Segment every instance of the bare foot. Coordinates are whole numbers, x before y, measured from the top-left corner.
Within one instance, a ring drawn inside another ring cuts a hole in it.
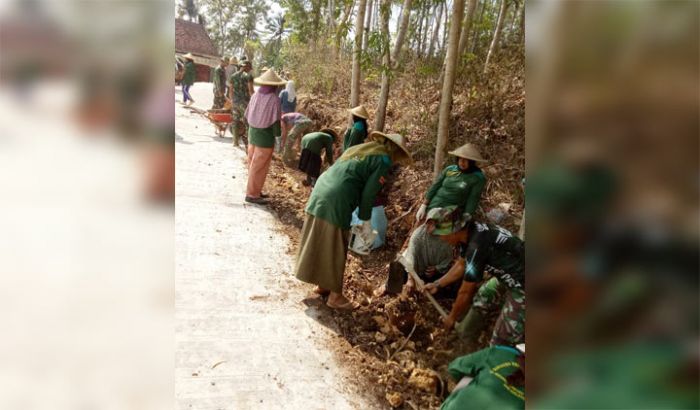
[[[356,309],[360,305],[356,303],[349,300],[342,295],[337,293],[331,292],[327,303],[325,304],[330,308],[338,310],[348,310],[348,311]]]

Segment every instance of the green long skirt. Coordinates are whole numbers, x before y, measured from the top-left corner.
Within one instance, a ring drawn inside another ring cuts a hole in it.
[[[337,293],[342,293],[344,271],[346,262],[349,238],[349,232],[307,213],[302,231],[296,265],[296,277],[300,280]]]

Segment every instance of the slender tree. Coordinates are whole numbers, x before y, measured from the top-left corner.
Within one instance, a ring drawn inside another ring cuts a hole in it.
[[[481,31],[475,31],[473,38],[472,43],[470,50],[471,53],[476,54],[476,49],[479,41],[481,37]],[[482,1],[482,5],[480,11],[478,20],[481,27],[484,21],[484,15],[488,5],[489,1]]]
[[[360,61],[362,49],[363,29],[363,25],[365,16],[366,4],[366,0],[359,0],[355,24],[355,38],[353,50],[351,89],[350,105],[353,107],[359,105],[360,99]]]
[[[445,151],[449,135],[449,127],[452,104],[452,93],[455,80],[455,74],[458,58],[458,46],[462,25],[453,23],[450,27],[445,67],[445,73],[442,88],[438,122],[437,142],[434,165],[434,175],[437,176],[441,170],[444,161]],[[461,22],[464,14],[464,0],[454,0],[452,12],[452,22]]]
[[[410,20],[412,0],[404,0],[402,13],[399,25],[398,31],[394,48],[392,52],[391,59],[393,62],[394,66],[398,66],[401,51],[406,35]]]
[[[445,5],[444,1],[438,5],[436,5],[436,9],[440,8],[438,9],[437,16],[435,20],[435,27],[432,34],[428,51],[428,57],[432,57],[435,50],[436,44],[440,30],[440,26]]]
[[[382,63],[382,75],[381,88],[378,106],[375,116],[375,129],[381,132],[384,128],[389,95],[390,81],[390,77],[392,73],[391,55],[391,42],[389,28],[389,23],[391,11],[391,0],[383,0],[382,4],[380,8],[381,20],[382,50],[383,54]]]
[[[347,33],[349,24],[348,23],[350,17],[353,9],[355,5],[355,0],[346,2],[344,10],[336,26],[335,38],[336,52],[338,54],[340,54],[340,48]]]
[[[368,43],[372,17],[373,7],[373,0],[368,0],[366,16],[364,26],[364,31],[363,39],[362,50],[367,50],[367,45]]]
[[[501,0],[501,4],[496,27],[495,28],[491,44],[489,48],[484,66],[484,72],[488,71],[489,64],[493,58],[498,46],[500,39],[502,30],[504,23],[507,10],[509,4],[508,0]]]
[[[464,19],[463,24],[462,32],[460,36],[459,49],[459,58],[465,57],[464,56],[468,42],[469,33],[471,32],[472,21],[477,4],[477,0],[468,0],[466,14]]]

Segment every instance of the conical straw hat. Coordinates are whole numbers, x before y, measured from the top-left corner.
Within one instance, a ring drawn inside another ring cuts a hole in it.
[[[387,134],[377,131],[373,131],[369,136],[369,140],[373,140],[379,142],[383,142],[383,139],[388,139],[391,141],[401,149],[403,158],[396,162],[405,162],[409,164],[413,162],[412,155],[408,149],[406,145],[406,139],[402,135],[398,134]]]
[[[369,115],[365,108],[361,105],[360,105],[349,110],[351,114],[364,119],[368,119]]]
[[[274,70],[271,69],[266,71],[258,77],[254,79],[254,84],[259,85],[269,85],[276,86],[285,85],[286,81],[281,78],[276,74]]]
[[[462,158],[473,160],[479,162],[484,162],[486,161],[481,155],[478,150],[473,144],[468,143],[454,150],[449,152],[449,154]]]
[[[183,57],[187,59],[191,59],[193,60],[194,58],[192,54],[188,52],[188,53],[183,56]]]

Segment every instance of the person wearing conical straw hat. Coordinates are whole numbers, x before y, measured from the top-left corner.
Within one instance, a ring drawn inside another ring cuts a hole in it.
[[[281,134],[280,126],[281,114],[281,108],[277,90],[287,82],[277,75],[274,70],[271,69],[254,79],[254,83],[260,87],[253,95],[245,113],[249,127],[248,132],[249,143],[248,150],[248,161],[249,173],[245,200],[250,203],[263,204],[267,202],[262,191],[270,165],[275,143],[275,137]]]
[[[377,291],[375,295],[380,295],[387,291],[385,286],[397,281],[399,275],[405,283],[405,289],[409,292],[413,290],[415,284],[404,269],[411,268],[424,280],[430,280],[448,270],[453,260],[453,253],[451,247],[438,239],[428,234],[424,222],[427,211],[437,208],[446,208],[452,211],[458,210],[472,216],[477,208],[487,179],[476,163],[485,162],[478,150],[473,144],[468,143],[448,153],[457,158],[457,163],[446,167],[437,178],[425,194],[425,198],[416,215],[416,222],[417,226],[411,234],[407,247],[403,254],[398,255],[397,260],[390,264],[388,283]],[[447,295],[454,296],[459,288],[458,284],[442,291]]]
[[[344,151],[353,146],[364,142],[368,134],[368,124],[367,122],[369,115],[364,107],[360,105],[349,110],[352,116],[353,125],[346,130],[343,140],[343,151]]]
[[[195,102],[191,96],[189,91],[191,87],[195,81],[196,76],[196,72],[193,55],[190,53],[188,53],[183,56],[186,61],[184,67],[184,74],[181,82],[182,86],[183,100],[183,104],[190,105]]]
[[[342,293],[344,272],[349,242],[349,233],[353,210],[359,206],[359,219],[363,221],[356,232],[365,242],[372,243],[367,238],[373,237],[370,219],[374,201],[385,181],[388,171],[394,163],[412,163],[412,157],[406,146],[406,141],[401,135],[372,132],[371,141],[351,147],[329,168],[318,179],[305,207],[306,217],[302,231],[295,270],[297,278],[302,281],[317,285],[315,292],[323,296],[328,295],[327,305],[333,309],[350,310],[356,308],[357,304],[347,299]]]
[[[252,64],[247,60],[242,60],[238,71],[229,77],[228,83],[229,89],[229,97],[232,103],[232,122],[230,127],[233,137],[233,142],[234,146],[238,146],[241,139],[244,143],[244,147],[247,151],[248,142],[247,137],[247,125],[245,117],[245,112],[247,107],[254,92],[253,83],[253,76],[249,73],[252,69]]]

